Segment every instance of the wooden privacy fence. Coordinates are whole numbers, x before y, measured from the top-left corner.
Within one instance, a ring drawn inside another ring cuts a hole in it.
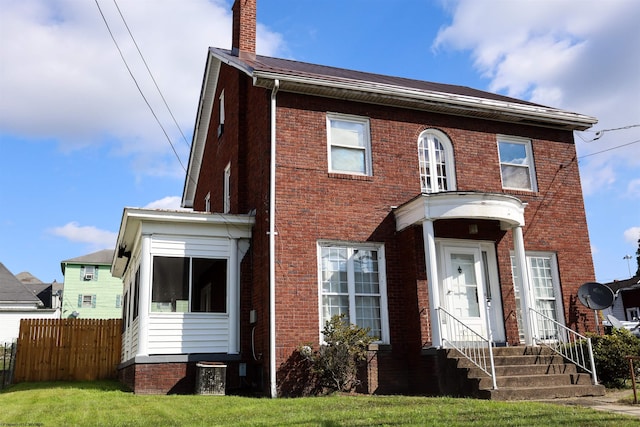
[[[14,378],[14,383],[30,381],[87,381],[117,377],[117,366],[120,360],[121,348],[121,319],[23,319],[20,323]]]

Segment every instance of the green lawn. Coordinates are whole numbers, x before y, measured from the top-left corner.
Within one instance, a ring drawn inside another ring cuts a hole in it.
[[[116,382],[102,381],[86,383],[26,383],[15,385],[0,393],[0,425],[85,426],[209,426],[223,425],[236,426],[369,426],[425,425],[458,426],[470,425],[483,426],[617,426],[638,426],[638,419],[572,406],[565,406],[533,402],[497,402],[467,399],[390,396],[338,396],[292,399],[274,399],[231,396],[142,396],[122,391]]]

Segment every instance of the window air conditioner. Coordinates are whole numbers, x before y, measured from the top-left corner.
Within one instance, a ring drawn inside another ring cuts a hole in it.
[[[89,280],[93,280],[94,276],[94,274],[92,273],[86,273],[84,276],[84,280],[89,281]]]

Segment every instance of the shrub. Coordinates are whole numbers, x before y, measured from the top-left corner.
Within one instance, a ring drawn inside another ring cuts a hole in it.
[[[348,322],[344,315],[336,315],[326,322],[323,332],[325,342],[315,351],[309,346],[303,346],[299,350],[304,357],[311,362],[312,369],[318,377],[322,387],[331,391],[351,392],[359,383],[357,376],[358,365],[366,360],[368,347],[376,338],[369,335],[370,329],[359,327]]]
[[[640,356],[640,339],[634,336],[628,331],[624,329],[614,329],[610,335],[590,335],[592,344],[596,369],[600,382],[609,388],[620,388],[625,386],[627,380],[630,379],[629,362],[624,356]]]

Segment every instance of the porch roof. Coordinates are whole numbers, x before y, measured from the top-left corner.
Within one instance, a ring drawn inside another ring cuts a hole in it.
[[[502,228],[507,229],[519,226],[524,226],[524,211],[526,204],[516,197],[504,194],[476,192],[441,192],[439,193],[423,193],[394,210],[396,221],[396,230],[400,231],[412,225],[421,223],[426,220],[453,219],[484,219],[500,221]]]
[[[125,208],[123,214],[117,240],[116,248],[111,265],[111,272],[114,277],[123,277],[133,252],[139,243],[139,239],[143,233],[159,233],[177,235],[191,235],[208,236],[225,237],[237,239],[250,238],[252,228],[255,222],[254,216],[199,212],[184,210],[161,210],[134,208]]]

